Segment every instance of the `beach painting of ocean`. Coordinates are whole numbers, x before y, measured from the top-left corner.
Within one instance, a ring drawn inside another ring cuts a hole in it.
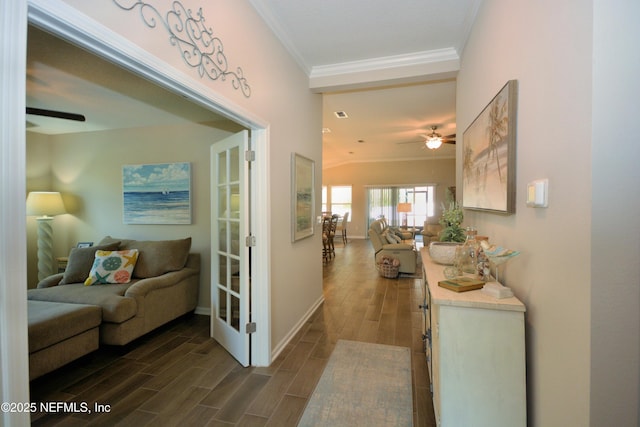
[[[129,165],[123,165],[123,224],[191,224],[191,180],[190,163],[172,163]]]

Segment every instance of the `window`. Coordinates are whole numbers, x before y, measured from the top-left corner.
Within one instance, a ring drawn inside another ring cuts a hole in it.
[[[322,186],[322,212],[329,212],[343,216],[348,212],[351,212],[352,204],[352,186],[330,186],[332,187]],[[352,215],[350,215],[348,220],[350,223]]]
[[[352,198],[352,186],[332,186],[331,188],[330,211],[335,214],[338,214],[342,216],[346,213],[351,212]]]
[[[383,216],[386,218],[390,225],[397,226],[402,225],[403,215],[396,210],[399,203],[411,203],[411,212],[407,213],[407,223],[409,227],[418,226],[422,226],[425,220],[429,217],[434,216],[435,208],[435,202],[434,198],[435,190],[435,186],[429,185],[423,186],[403,186],[371,187],[367,189],[367,202],[368,222],[367,227],[374,220]]]
[[[422,226],[428,217],[434,216],[434,199],[435,187],[431,186],[415,186],[417,187],[399,188],[401,200],[405,200],[410,203],[412,203],[412,211],[407,214],[407,218],[409,226]]]
[[[322,207],[321,211],[323,212],[327,212],[328,211],[327,206],[327,186],[322,186]]]

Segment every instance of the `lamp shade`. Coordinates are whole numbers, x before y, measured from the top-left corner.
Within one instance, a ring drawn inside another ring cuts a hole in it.
[[[397,211],[403,213],[407,213],[412,211],[412,204],[410,203],[398,203],[397,207]]]
[[[41,216],[48,217],[66,213],[60,192],[29,192],[26,203],[26,214],[32,216]]]

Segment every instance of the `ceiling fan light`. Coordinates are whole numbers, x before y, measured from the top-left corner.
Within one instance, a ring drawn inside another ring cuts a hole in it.
[[[442,144],[442,142],[441,138],[433,137],[432,138],[428,138],[426,142],[426,146],[430,149],[435,149],[439,148]]]

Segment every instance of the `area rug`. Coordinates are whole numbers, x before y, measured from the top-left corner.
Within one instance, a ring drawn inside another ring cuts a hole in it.
[[[413,409],[410,348],[350,341],[339,340],[309,401],[298,426],[413,426]]]

